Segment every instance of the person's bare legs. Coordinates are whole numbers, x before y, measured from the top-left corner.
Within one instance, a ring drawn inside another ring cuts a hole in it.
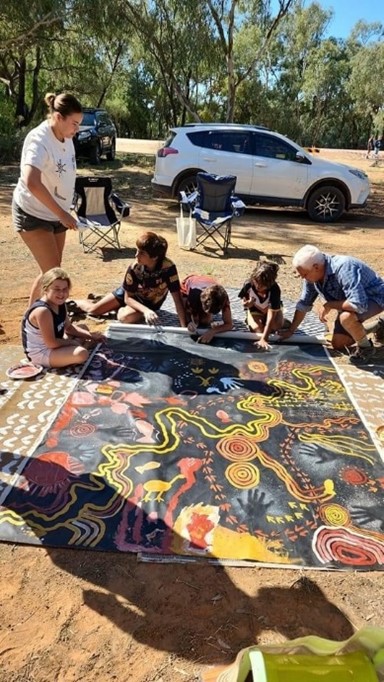
[[[32,254],[40,269],[40,273],[33,283],[30,294],[28,307],[39,297],[41,290],[41,276],[50,269],[61,265],[62,255],[64,247],[66,235],[66,231],[55,233],[42,229],[37,229],[30,231],[23,231],[19,232],[22,239]]]
[[[340,322],[345,330],[345,333],[338,331],[334,333],[331,339],[332,348],[341,351],[357,342],[366,336],[366,331],[355,313],[344,312],[339,315]]]
[[[80,300],[76,300],[76,304],[80,309],[89,314],[95,316],[100,316],[115,310],[118,310],[120,306],[119,300],[112,294],[114,293],[109,293],[103,297],[98,301],[94,301],[86,299]]]
[[[262,316],[253,316],[251,312],[247,309],[246,319],[246,323],[248,326],[250,331],[254,333],[261,333],[264,331],[265,323],[265,318]]]
[[[118,321],[128,324],[136,324],[144,322],[144,315],[140,312],[134,309],[129,306],[125,306],[118,309],[117,317]]]
[[[353,338],[346,334],[334,334],[331,339],[331,344],[334,350],[342,351],[346,348],[354,344],[355,342]]]
[[[342,327],[340,330],[340,325],[337,325],[337,329],[333,334],[331,341],[333,348],[340,351],[356,343],[357,344],[361,343],[366,337],[368,330],[364,327],[363,322],[380,313],[382,310],[378,304],[370,302],[368,309],[364,315],[359,318],[356,313],[345,311],[341,312],[338,319]]]
[[[80,364],[84,364],[87,360],[89,356],[88,350],[79,344],[80,345],[74,345],[62,346],[52,350],[49,359],[50,367],[57,368]]]
[[[278,310],[275,314],[272,321],[271,330],[273,332],[275,332],[283,328],[285,322],[283,312],[282,310]]]

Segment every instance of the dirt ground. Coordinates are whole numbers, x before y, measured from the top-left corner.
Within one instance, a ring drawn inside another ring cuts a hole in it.
[[[190,682],[209,666],[230,663],[240,648],[256,642],[278,641],[311,633],[342,640],[366,624],[383,625],[383,573],[307,571],[273,568],[238,568],[207,565],[153,564],[138,563],[135,555],[52,549],[0,544],[0,682],[90,682],[112,680],[119,682]],[[347,214],[341,222],[330,226],[315,225],[299,210],[250,208],[233,226],[233,244],[226,259],[210,251],[190,252],[179,249],[175,230],[176,204],[151,198],[150,180],[154,157],[123,153],[114,163],[103,163],[96,173],[110,174],[121,196],[131,204],[131,215],[121,229],[122,252],[106,249],[95,254],[83,254],[75,233],[68,234],[63,264],[73,277],[73,299],[106,292],[119,283],[129,260],[134,257],[136,237],[145,229],[157,230],[169,240],[169,256],[175,260],[181,277],[191,272],[211,273],[226,286],[239,287],[259,258],[272,257],[280,262],[279,280],[285,297],[295,300],[300,284],[291,274],[291,255],[304,243],[313,243],[326,251],[358,255],[384,276],[382,260],[384,209],[384,159],[375,165],[360,152],[320,151],[323,157],[350,163],[369,172],[373,192],[367,208]],[[16,166],[0,168],[0,289],[1,295],[0,344],[18,344],[20,319],[26,306],[30,284],[37,273],[36,264],[11,227],[11,194],[19,172]],[[80,173],[94,173],[95,169],[83,167]],[[104,325],[91,322],[100,330]],[[130,142],[124,141],[126,152]]]

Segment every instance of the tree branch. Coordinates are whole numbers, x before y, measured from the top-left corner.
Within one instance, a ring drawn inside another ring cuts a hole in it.
[[[46,27],[55,23],[62,19],[60,18],[62,17],[56,16],[55,17],[53,12],[49,12],[43,17],[27,31],[23,31],[23,33],[11,37],[6,40],[3,40],[0,45],[0,52],[6,52],[11,47],[17,45],[23,45],[34,38],[36,34],[42,27]]]

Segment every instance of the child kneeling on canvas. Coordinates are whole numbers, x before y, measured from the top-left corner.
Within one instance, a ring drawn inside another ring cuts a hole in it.
[[[81,342],[91,341],[96,343],[103,340],[103,335],[99,332],[91,332],[86,328],[73,324],[68,317],[65,302],[68,297],[71,285],[70,276],[62,269],[58,267],[49,270],[42,275],[41,286],[42,294],[25,313],[22,322],[22,343],[27,358],[35,364],[52,368],[56,368],[85,363],[89,356],[88,350],[83,346]]]
[[[206,275],[192,275],[186,277],[181,284],[181,292],[185,307],[188,325],[188,329],[191,333],[195,333],[199,327],[210,326],[210,328],[199,337],[198,341],[202,343],[210,343],[215,335],[232,329],[233,325],[232,316],[229,298],[225,289],[220,285],[216,281],[213,277]],[[221,313],[222,317],[222,322],[213,322],[213,315]]]
[[[276,281],[278,270],[278,265],[273,262],[266,261],[259,264],[253,271],[250,277],[244,284],[238,295],[242,300],[246,313],[246,322],[251,332],[260,333],[261,337],[256,343],[261,349],[269,350],[268,338],[270,333],[275,332],[283,328],[284,322],[280,288]]]

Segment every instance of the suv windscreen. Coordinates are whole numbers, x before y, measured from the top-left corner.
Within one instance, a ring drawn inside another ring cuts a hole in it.
[[[209,131],[202,131],[187,133],[187,136],[194,145],[209,149],[217,150],[234,153],[252,154],[251,135],[249,132],[235,131],[225,131],[211,130]]]
[[[112,123],[109,118],[107,114],[103,112],[99,112],[97,115],[97,122],[101,125],[111,125]]]
[[[95,114],[90,112],[84,112],[83,115],[82,124],[80,125],[89,126],[94,126],[96,125],[96,121]]]

